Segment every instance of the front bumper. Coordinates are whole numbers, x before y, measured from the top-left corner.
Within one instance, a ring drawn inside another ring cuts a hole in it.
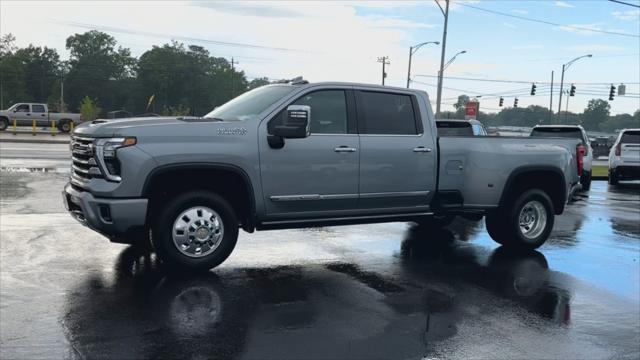
[[[145,229],[148,200],[143,198],[127,199],[95,198],[91,193],[78,189],[68,182],[62,193],[63,200],[65,207],[74,218],[82,224],[106,236],[111,240],[117,242],[123,242],[122,240]]]

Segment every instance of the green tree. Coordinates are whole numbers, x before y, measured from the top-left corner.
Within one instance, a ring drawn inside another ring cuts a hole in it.
[[[28,100],[25,87],[24,76],[24,65],[15,54],[17,48],[15,45],[15,37],[10,33],[0,36],[0,108],[5,109],[9,106],[17,102]]]
[[[25,83],[25,87],[28,98],[23,100],[31,100],[37,102],[46,102],[52,92],[54,84],[59,86],[60,66],[60,59],[57,50],[45,47],[43,48],[30,45],[28,47],[17,50],[15,55],[23,65],[23,80]]]
[[[108,34],[93,30],[84,33],[71,36],[66,40],[66,48],[70,51],[69,72],[65,79],[65,98],[72,108],[77,108],[84,96],[101,99],[102,104],[108,109],[121,108],[122,104],[117,103],[116,95],[124,89],[120,84],[135,75],[135,59],[131,57],[129,49],[116,46],[116,40]]]
[[[248,90],[251,90],[262,86],[267,85],[270,83],[269,79],[265,77],[261,77],[263,78],[256,78],[252,80],[248,83]]]
[[[102,110],[98,105],[96,100],[92,100],[89,96],[85,96],[81,102],[80,107],[80,112],[82,116],[84,121],[91,121],[97,119],[100,114]]]
[[[583,113],[582,118],[582,123],[586,130],[599,130],[599,126],[603,123],[608,120],[610,112],[610,105],[607,101],[600,99],[593,99],[588,102],[588,104]]]

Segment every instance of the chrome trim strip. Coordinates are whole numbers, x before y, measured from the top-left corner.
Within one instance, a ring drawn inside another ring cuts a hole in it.
[[[427,196],[431,191],[410,191],[408,192],[392,192],[370,193],[364,193],[360,194],[360,198],[366,199],[373,198],[399,197],[420,196]]]
[[[404,213],[400,214],[380,215],[356,216],[337,217],[331,218],[313,218],[292,220],[268,221],[262,222],[263,225],[279,224],[296,223],[318,222],[329,221],[356,220],[387,218],[397,218],[419,216],[426,216],[433,215],[433,212],[419,212],[417,213]]]
[[[333,194],[329,195],[311,194],[305,194],[303,195],[288,195],[274,196],[270,196],[270,200],[275,202],[296,201],[319,200],[330,200],[353,199],[357,199],[359,194]]]
[[[419,134],[359,134],[359,136],[364,137],[420,137],[424,135],[423,133]]]

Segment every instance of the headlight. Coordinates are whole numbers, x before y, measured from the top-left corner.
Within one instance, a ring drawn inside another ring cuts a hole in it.
[[[121,181],[120,174],[120,163],[117,157],[117,150],[121,148],[135,145],[137,141],[135,137],[122,137],[118,138],[108,138],[98,139],[95,144],[95,153],[98,159],[99,166],[108,180],[117,182]]]

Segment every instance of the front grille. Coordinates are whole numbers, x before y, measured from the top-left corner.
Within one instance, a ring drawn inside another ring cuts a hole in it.
[[[94,151],[93,138],[72,136],[70,145],[72,153],[72,167],[71,172],[72,176],[79,180],[89,180],[95,178],[103,178],[95,158],[94,155]]]

